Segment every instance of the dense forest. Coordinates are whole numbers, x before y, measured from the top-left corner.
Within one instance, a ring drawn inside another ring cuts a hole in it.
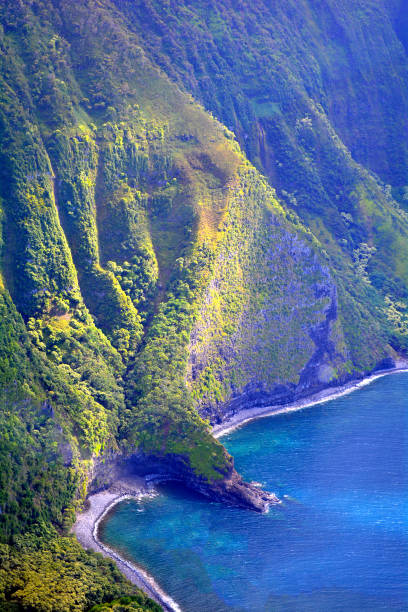
[[[102,468],[113,460],[153,461],[204,494],[250,506],[231,456],[211,434],[211,426],[239,406],[288,401],[393,365],[408,352],[408,12],[402,0],[309,0],[278,2],[231,0],[2,0],[0,14],[0,611],[157,610],[161,609],[125,579],[112,562],[82,549],[69,531],[89,492],[109,484]]]

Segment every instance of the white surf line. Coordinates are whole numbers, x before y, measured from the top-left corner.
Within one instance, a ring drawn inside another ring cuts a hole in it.
[[[331,389],[327,389],[302,400],[283,406],[279,405],[264,407],[254,414],[254,409],[243,410],[228,421],[215,427],[212,433],[214,437],[219,438],[248,423],[259,418],[264,418],[305,409],[320,404],[327,402],[351,393],[360,388],[368,385],[381,377],[393,374],[408,372],[408,362],[407,365],[390,370],[381,371],[368,377],[350,382],[337,388],[334,392],[330,393]],[[118,563],[119,567],[123,566],[137,578],[149,596],[156,600],[163,607],[166,612],[182,612],[180,606],[162,590],[153,577],[140,567],[124,559],[115,551],[101,542],[98,536],[99,525],[115,505],[127,499],[139,500],[144,497],[151,495],[153,493],[142,493],[138,495],[125,494],[116,498],[109,503],[95,521],[91,532],[93,540],[97,546]]]
[[[146,493],[139,496],[125,494],[113,500],[103,511],[94,523],[92,531],[92,536],[95,542],[107,555],[115,560],[119,565],[123,565],[129,570],[136,575],[142,585],[146,590],[148,595],[154,599],[168,612],[182,612],[182,610],[176,602],[162,590],[153,577],[140,567],[130,562],[122,557],[115,551],[101,542],[98,536],[99,527],[101,522],[112,509],[117,504],[127,499],[132,499],[139,500],[143,497],[148,497],[151,493]]]
[[[379,378],[393,374],[403,373],[408,371],[408,365],[396,368],[379,372],[360,380],[357,379],[337,388],[332,393],[330,388],[319,392],[311,396],[286,405],[278,405],[261,408],[246,409],[239,412],[231,418],[220,424],[214,427],[211,433],[217,439],[228,434],[251,421],[261,418],[271,417],[277,415],[299,411],[320,404],[328,402],[351,393],[361,388],[370,384]]]

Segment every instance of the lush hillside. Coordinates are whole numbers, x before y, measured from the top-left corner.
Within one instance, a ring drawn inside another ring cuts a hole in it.
[[[266,170],[276,186],[285,188],[288,179],[283,168],[296,152],[298,164],[304,146],[312,144],[294,130],[297,122],[315,114],[314,105],[325,115],[356,161],[378,174],[384,182],[396,188],[407,186],[408,80],[407,57],[401,42],[406,43],[407,6],[400,0],[349,0],[341,4],[331,0],[323,3],[312,0],[290,1],[284,3],[256,0],[250,3],[225,0],[220,2],[143,0],[115,0],[129,17],[129,22],[143,38],[145,48],[172,78],[188,89],[236,133],[250,158]],[[327,183],[326,170],[317,168],[312,157],[308,170]],[[290,185],[291,191],[300,189],[292,174]],[[319,149],[324,148],[325,142],[319,138]]]
[[[406,348],[406,321],[408,268],[407,217],[392,197],[398,198],[401,207],[407,209],[408,61],[402,44],[406,11],[402,2],[378,2],[318,3],[310,1],[280,3],[262,2],[177,2],[117,0],[116,4],[128,16],[131,27],[137,31],[150,55],[180,86],[190,91],[227,126],[234,131],[251,161],[267,175],[285,208],[294,212],[321,243],[336,279],[338,297],[348,314],[342,324],[352,363],[369,369],[371,359],[380,358],[377,349],[381,345],[372,333],[376,324],[365,325],[368,309],[378,321],[379,311],[385,311],[393,329],[391,345],[398,350]],[[216,340],[216,347],[207,350],[208,338],[200,346],[198,359],[201,365],[193,368],[193,379],[201,378],[197,392],[212,374],[224,385],[226,368],[241,380],[253,382],[257,372],[264,370],[262,383],[296,381],[301,367],[298,362],[290,373],[290,361],[309,351],[310,333],[305,329],[305,341],[293,326],[282,326],[282,313],[277,316],[277,327],[269,320],[265,337],[265,325],[261,324],[263,340],[247,359],[251,373],[243,378],[230,363],[231,353],[225,346],[232,344],[242,373],[244,350],[238,335],[252,338],[248,346],[258,345],[253,333],[253,315],[248,314],[239,333],[230,340]],[[258,255],[247,278],[252,279],[257,272],[267,281]],[[230,354],[227,365],[220,363],[220,351]],[[285,336],[297,339],[289,351]],[[214,309],[211,305],[203,311],[206,321]],[[273,300],[274,288],[268,285],[268,301]],[[255,240],[259,246],[262,239],[258,229]],[[356,300],[358,305],[350,318],[350,312]]]
[[[262,494],[241,481],[226,450],[212,437],[210,424],[243,406],[286,401],[390,365],[408,347],[408,218],[393,196],[404,206],[407,184],[407,59],[400,33],[394,29],[400,5],[378,0],[328,8],[312,1],[277,6],[273,3],[135,2],[100,0],[25,0],[0,5],[0,209],[1,213],[0,360],[0,543],[0,609],[51,611],[100,609],[157,609],[107,561],[83,551],[68,532],[88,492],[106,485],[126,460],[140,470],[154,469],[180,478],[202,493],[246,507],[264,508]]]

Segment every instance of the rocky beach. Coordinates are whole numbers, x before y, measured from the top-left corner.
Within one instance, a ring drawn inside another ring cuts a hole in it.
[[[151,484],[143,478],[134,475],[134,477],[118,480],[107,489],[89,496],[87,500],[87,508],[79,514],[72,530],[80,543],[85,549],[90,549],[114,560],[121,572],[134,584],[145,591],[149,596],[162,606],[166,612],[181,612],[180,607],[168,596],[162,590],[153,578],[141,568],[123,558],[100,541],[98,535],[100,523],[114,507],[117,504],[126,499],[140,499],[146,496],[151,496],[156,494]]]
[[[401,373],[408,370],[408,362],[404,360],[398,360],[395,364],[394,368],[379,371],[363,378],[350,381],[343,385],[335,387],[329,387],[311,395],[287,404],[282,404],[249,408],[227,416],[223,422],[214,426],[212,432],[214,437],[218,439],[236,429],[253,420],[296,411],[308,408],[320,403],[329,401],[348,394],[367,385],[384,376]]]
[[[139,499],[148,496],[157,495],[151,480],[156,482],[161,479],[133,475],[116,480],[105,490],[93,494],[88,497],[86,509],[78,515],[76,522],[72,530],[83,547],[87,549],[91,549],[113,559],[126,577],[133,583],[144,590],[167,611],[177,612],[181,610],[177,603],[164,593],[153,577],[139,567],[122,558],[119,554],[102,543],[98,536],[99,525],[107,515],[119,503],[128,498]],[[289,404],[248,409],[239,412],[213,428],[213,435],[218,438],[223,436],[253,420],[270,416],[302,410],[323,402],[329,401],[348,394],[367,385],[384,376],[405,372],[408,368],[408,362],[400,360],[396,364],[394,369],[384,371],[380,371],[360,380],[355,380],[339,387],[326,389],[301,400]],[[278,499],[271,494],[271,503],[278,503]]]

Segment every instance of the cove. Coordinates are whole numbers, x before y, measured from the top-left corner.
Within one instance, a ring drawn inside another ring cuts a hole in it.
[[[234,456],[237,469],[246,479],[260,482],[264,488],[278,494],[284,502],[264,515],[213,503],[178,486],[162,486],[158,496],[137,502],[131,499],[119,504],[101,525],[100,538],[123,556],[144,567],[185,612],[310,611],[316,612],[407,611],[408,602],[408,372],[381,378],[351,394],[301,411],[254,421],[224,437],[222,441]]]

